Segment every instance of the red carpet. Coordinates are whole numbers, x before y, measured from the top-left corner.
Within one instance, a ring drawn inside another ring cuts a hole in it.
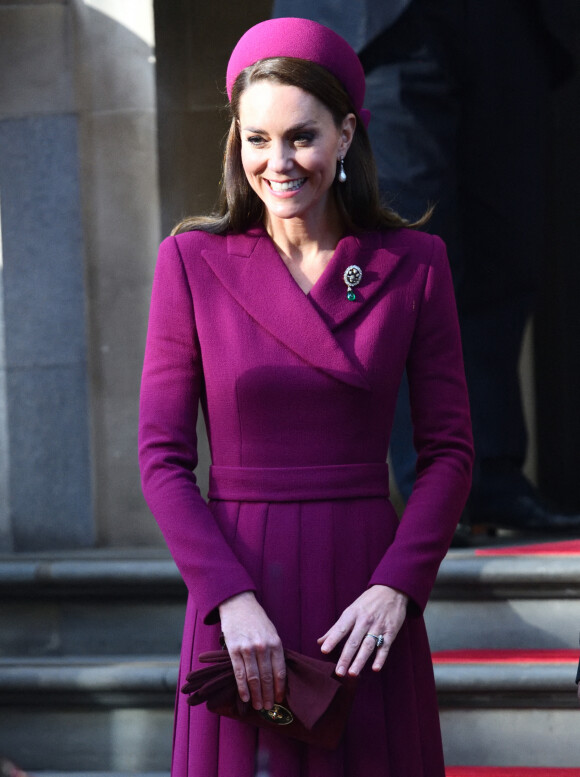
[[[507,546],[488,548],[479,548],[475,550],[475,556],[486,556],[541,555],[545,556],[562,555],[580,555],[580,539],[513,546]]]
[[[565,663],[578,664],[579,650],[565,650],[452,650],[433,652],[432,657],[434,664],[463,663],[485,663],[489,662],[500,663]],[[580,768],[577,773],[580,777]]]
[[[453,766],[446,767],[446,777],[580,777],[580,768],[560,768],[538,767],[492,767],[480,766],[476,767],[472,766],[467,767]]]

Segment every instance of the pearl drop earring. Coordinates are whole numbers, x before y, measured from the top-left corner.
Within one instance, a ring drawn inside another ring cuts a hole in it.
[[[341,184],[342,183],[346,182],[347,178],[346,171],[345,173],[344,166],[344,157],[341,156],[339,159],[340,167],[338,174],[338,180]]]

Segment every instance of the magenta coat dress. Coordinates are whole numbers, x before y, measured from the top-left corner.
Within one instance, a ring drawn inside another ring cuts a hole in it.
[[[370,584],[384,584],[404,591],[411,599],[406,620],[381,673],[364,669],[343,741],[336,751],[327,751],[285,739],[278,734],[219,717],[177,695],[172,777],[254,777],[256,750],[267,750],[272,777],[444,777],[444,768],[432,666],[422,613],[468,494],[473,456],[468,404],[452,283],[443,242],[435,237],[406,229],[344,237],[309,295],[300,290],[262,227],[225,238],[192,231],[162,242],[154,282],[141,395],[140,456],[144,493],[189,590],[179,678],[180,686],[202,651],[219,648],[218,604],[243,590],[254,590],[287,647],[321,658],[316,641]],[[387,452],[398,386],[405,366],[409,377],[418,461],[417,483],[400,522],[388,498]],[[196,418],[200,402],[205,416],[212,455],[209,502],[202,500],[192,472],[196,465]],[[364,272],[354,302],[347,300],[343,272],[352,263]]]

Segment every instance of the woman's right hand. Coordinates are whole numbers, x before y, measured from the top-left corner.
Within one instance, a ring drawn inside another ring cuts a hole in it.
[[[283,702],[286,686],[286,669],[282,644],[275,627],[257,601],[253,592],[247,591],[232,597],[222,603],[219,607],[222,631],[232,663],[240,697],[245,702],[251,701],[255,709],[271,709],[275,702]]]

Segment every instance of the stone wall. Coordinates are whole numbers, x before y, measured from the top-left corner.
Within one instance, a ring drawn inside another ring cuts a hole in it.
[[[92,482],[90,462],[84,248],[80,201],[80,173],[70,7],[65,3],[25,3],[0,5],[0,194],[2,231],[0,289],[2,297],[0,368],[0,549],[18,550],[91,545],[94,540]]]

